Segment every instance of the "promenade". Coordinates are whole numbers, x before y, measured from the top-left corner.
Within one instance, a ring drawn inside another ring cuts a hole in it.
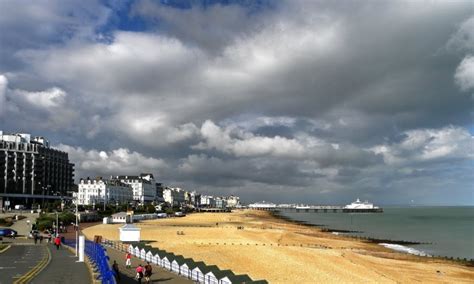
[[[107,247],[107,253],[110,258],[111,266],[114,260],[118,262],[121,279],[120,284],[138,283],[134,278],[136,274],[134,269],[141,263],[143,267],[146,263],[146,262],[135,257],[132,257],[132,268],[128,270],[125,266],[125,252],[119,251],[115,249]],[[156,265],[152,265],[153,269],[153,274],[151,280],[152,283],[158,283],[181,284],[190,284],[195,283],[188,279],[181,277],[162,268]]]

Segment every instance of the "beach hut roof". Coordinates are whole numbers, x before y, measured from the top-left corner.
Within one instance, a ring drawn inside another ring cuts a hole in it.
[[[188,268],[194,263],[194,260],[191,258],[185,258],[181,264],[180,262],[180,266],[185,264],[189,267]]]
[[[205,266],[201,268],[202,267],[199,267],[201,271],[204,274],[208,274],[206,273],[212,272],[214,273],[221,270],[215,265],[210,265],[212,266]]]
[[[150,247],[150,251],[155,254],[157,253],[161,255],[162,254],[167,254],[169,253],[164,250],[158,249],[160,248]]]
[[[253,283],[251,278],[249,276],[245,274],[246,275],[237,275],[223,276],[229,278],[229,280],[233,283]],[[222,279],[221,277],[220,279]]]
[[[181,264],[183,262],[184,258],[182,255],[176,255],[175,257],[174,255],[173,261],[175,261],[179,264]]]
[[[221,279],[225,277],[235,276],[235,274],[230,270],[223,270],[217,269],[219,270],[212,270],[208,272],[208,273],[212,272],[217,279]]]
[[[124,226],[120,227],[120,230],[123,231],[140,231],[141,229],[132,224],[125,224]]]
[[[268,284],[268,281],[264,280],[258,280],[249,282],[247,283],[251,284]]]
[[[190,270],[192,270],[196,268],[197,266],[202,272],[202,269],[207,265],[204,262],[200,261],[196,262],[195,262],[188,264]]]
[[[168,262],[172,262],[175,256],[173,253],[167,253],[162,256],[162,258],[166,258],[165,257],[170,261]]]

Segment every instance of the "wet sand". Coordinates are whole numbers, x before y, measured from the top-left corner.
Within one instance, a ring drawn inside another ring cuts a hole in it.
[[[304,226],[279,219],[264,211],[241,210],[230,213],[204,213],[192,214],[182,218],[173,218],[144,221],[136,224],[141,230],[141,240],[152,240],[151,245],[178,254],[211,264],[217,265],[222,269],[231,269],[234,273],[247,274],[254,280],[265,279],[272,283],[395,283],[428,282],[473,283],[474,275],[474,268],[448,261],[414,256],[395,252],[377,245],[323,232],[319,228]],[[83,230],[84,234],[91,239],[96,235],[100,235],[107,239],[118,240],[120,225],[104,225],[100,224]]]

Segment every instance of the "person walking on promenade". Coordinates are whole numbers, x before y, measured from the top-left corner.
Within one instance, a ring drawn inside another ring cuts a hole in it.
[[[42,244],[43,239],[43,235],[40,235],[39,238],[40,244]]]
[[[131,268],[131,255],[128,251],[126,254],[126,268]]]
[[[145,270],[144,275],[145,279],[145,283],[149,284],[150,282],[151,277],[152,273],[152,265],[151,267],[150,262],[147,262],[147,265],[145,265]]]
[[[114,259],[114,262],[112,266],[112,270],[113,269],[116,282],[116,283],[120,283],[120,276],[119,267],[116,261]]]
[[[58,251],[61,244],[61,237],[60,239],[59,235],[55,238],[54,242],[57,248]]]
[[[37,244],[38,239],[38,235],[35,233],[33,233],[33,235],[34,243]]]
[[[136,269],[137,275],[136,273],[136,278],[139,284],[141,284],[141,281],[143,277],[143,272],[144,270],[141,264],[139,264],[139,265]]]

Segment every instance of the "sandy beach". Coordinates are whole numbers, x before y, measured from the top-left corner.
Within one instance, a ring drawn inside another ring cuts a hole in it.
[[[230,213],[209,213],[191,214],[182,218],[173,218],[145,221],[135,224],[141,228],[141,240],[152,240],[151,245],[178,254],[211,264],[217,265],[222,269],[229,269],[239,274],[247,274],[254,279],[265,279],[272,283],[389,283],[404,282],[472,283],[474,278],[474,268],[448,261],[414,256],[395,252],[377,245],[327,233],[315,227],[308,227],[288,222],[274,217],[268,212],[263,211],[241,210]],[[83,230],[84,234],[91,239],[96,235],[100,235],[107,239],[118,240],[119,235],[118,228],[122,225],[106,225],[100,224]],[[184,232],[183,236],[176,232]]]

